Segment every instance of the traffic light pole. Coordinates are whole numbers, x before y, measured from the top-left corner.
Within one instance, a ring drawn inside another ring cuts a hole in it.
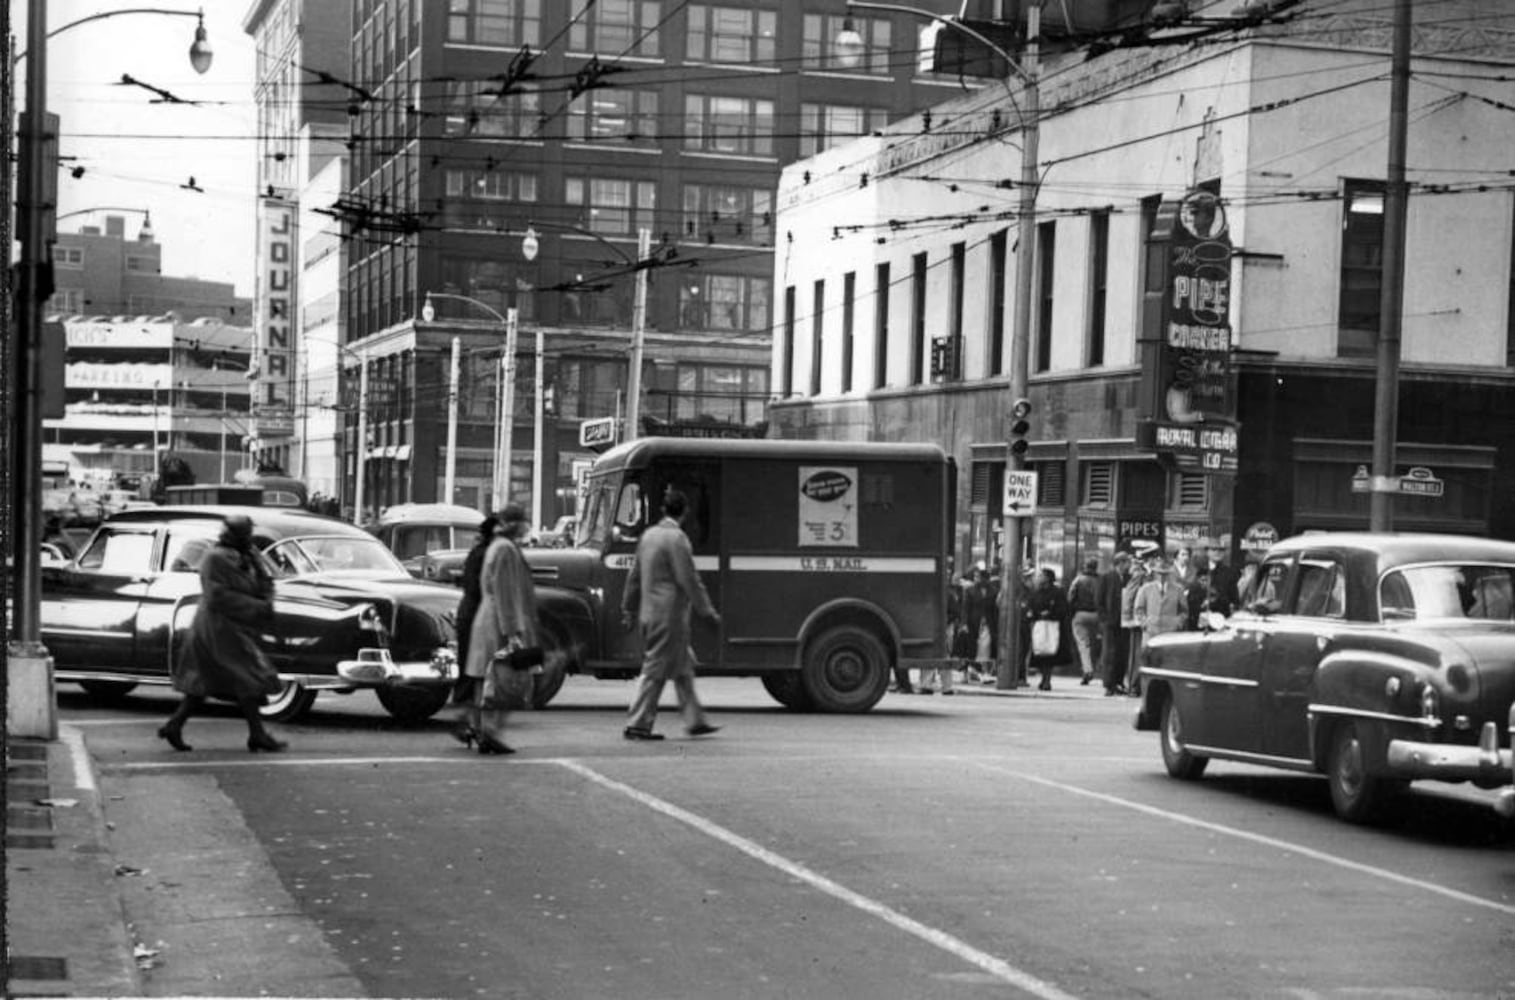
[[[1024,84],[1022,114],[1023,124],[1019,191],[1015,305],[1010,350],[1010,375],[1009,396],[1013,407],[1028,396],[1030,350],[1031,304],[1034,283],[1035,213],[1039,177],[1037,164],[1039,152],[1039,59],[1040,3],[1027,4],[1027,35],[1022,64]],[[1022,569],[1023,532],[1021,518],[1002,510],[1003,537],[1000,631],[1001,659],[997,665],[996,689],[1006,690],[1021,685],[1024,662],[1021,627],[1024,580]],[[1018,435],[1007,432],[1006,473],[1025,469],[1024,446],[1017,448]]]

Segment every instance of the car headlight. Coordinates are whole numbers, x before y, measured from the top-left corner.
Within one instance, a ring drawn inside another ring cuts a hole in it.
[[[359,615],[358,624],[360,631],[373,633],[376,642],[388,645],[388,630],[377,607],[368,604]]]

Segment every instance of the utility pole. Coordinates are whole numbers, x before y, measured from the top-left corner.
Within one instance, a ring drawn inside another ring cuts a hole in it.
[[[1039,65],[1040,1],[1027,4],[1027,34],[1022,63],[1023,87],[1021,164],[1019,190],[1015,304],[1010,349],[1009,399],[1012,406],[1028,396],[1031,329],[1031,302],[1034,290],[1036,225],[1035,214],[1039,180]],[[1021,563],[1023,543],[1021,517],[1002,514],[1004,549],[1002,556],[1000,639],[1001,660],[997,665],[996,689],[1004,690],[1017,686],[1024,657],[1020,627],[1023,578]],[[1011,439],[1006,446],[1006,474],[1024,469],[1024,458],[1014,450]]]
[[[500,407],[498,423],[499,431],[499,451],[496,457],[494,510],[499,511],[509,500],[513,443],[514,417],[514,386],[516,375],[516,356],[518,337],[518,308],[512,305],[506,312],[505,338],[501,362],[501,376]]]
[[[456,453],[459,408],[460,352],[460,337],[454,336],[451,341],[451,350],[449,380],[447,440],[447,454],[445,466],[444,491],[446,503],[453,503],[455,494]]]
[[[1411,0],[1395,0],[1391,65],[1390,108],[1383,239],[1379,331],[1377,353],[1370,509],[1370,531],[1383,532],[1393,531],[1394,497],[1398,490],[1395,456],[1397,440],[1398,398],[1406,243],[1407,196],[1406,163],[1410,66]]]
[[[640,412],[642,368],[644,351],[648,273],[647,259],[650,253],[651,229],[644,227],[639,230],[633,315],[632,340],[628,381],[628,397],[623,441],[634,440],[640,436]]]

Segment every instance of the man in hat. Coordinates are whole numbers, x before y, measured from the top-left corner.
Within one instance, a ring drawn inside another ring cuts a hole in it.
[[[1151,561],[1154,577],[1137,592],[1134,608],[1135,616],[1141,628],[1143,649],[1158,635],[1183,629],[1185,615],[1184,590],[1174,579],[1173,565],[1160,555]],[[1131,680],[1131,689],[1135,692],[1140,690],[1140,662]]]

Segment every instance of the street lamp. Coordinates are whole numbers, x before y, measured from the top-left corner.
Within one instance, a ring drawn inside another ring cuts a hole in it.
[[[1039,126],[1039,43],[1042,0],[1036,0],[1026,6],[1027,32],[1021,64],[999,45],[957,18],[900,5],[860,0],[848,0],[849,15],[835,41],[835,50],[840,61],[861,59],[864,41],[852,24],[850,13],[855,8],[903,13],[929,19],[970,36],[999,57],[1022,81],[1022,101],[1016,105],[1021,120],[1022,140],[1018,216],[1019,237],[1017,254],[1015,308],[1010,347],[1009,400],[1028,398],[1031,307],[1034,276],[1035,217],[1038,182]],[[1021,571],[1022,523],[1018,516],[1005,516],[1001,591],[1005,601],[1001,621],[1001,647],[1005,657],[997,666],[997,688],[1004,689],[1016,686],[1022,655],[1019,615],[1023,584]],[[1006,473],[1024,469],[1024,459],[1007,439],[1006,452]],[[1013,104],[1015,95],[1005,80]]]
[[[492,487],[493,505],[497,510],[503,506],[510,483],[510,468],[513,445],[515,360],[518,334],[518,309],[514,306],[508,307],[504,316],[487,303],[466,295],[427,291],[422,310],[422,319],[429,323],[436,317],[432,299],[454,300],[470,304],[486,312],[503,326],[505,335],[501,363],[501,382],[495,444],[496,458]],[[454,338],[451,420],[456,420],[456,406],[458,341]],[[454,450],[455,426],[449,426],[449,457]],[[448,479],[453,478],[449,470]]]
[[[12,735],[50,739],[56,738],[56,707],[53,700],[51,660],[41,639],[40,546],[41,542],[42,370],[42,331],[45,301],[51,289],[49,193],[53,179],[44,175],[54,164],[48,154],[47,75],[47,40],[81,24],[129,13],[195,16],[199,22],[189,53],[193,68],[202,74],[210,67],[213,55],[204,28],[202,13],[152,8],[108,11],[88,16],[48,32],[46,0],[27,0],[27,50],[14,58],[13,67],[29,54],[23,123],[18,135],[18,163],[21,181],[17,195],[20,240],[18,303],[11,378],[15,402],[10,425],[14,510],[18,528],[13,538],[14,564],[13,639],[8,649],[4,697]]]

